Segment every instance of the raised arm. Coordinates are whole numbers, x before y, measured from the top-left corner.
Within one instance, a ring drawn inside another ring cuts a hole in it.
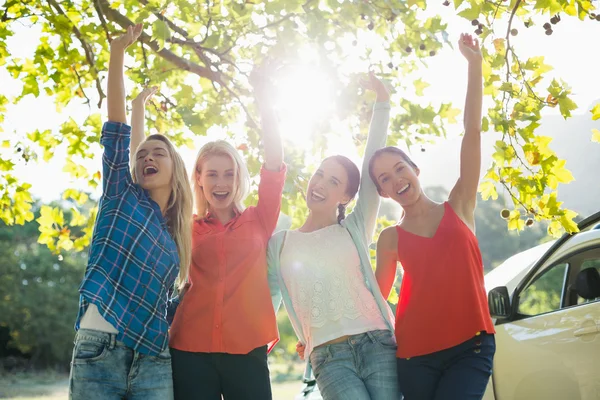
[[[379,209],[380,197],[374,184],[369,176],[368,167],[369,161],[375,151],[385,146],[389,121],[390,106],[389,103],[390,96],[388,91],[383,83],[371,72],[369,76],[368,80],[361,81],[363,88],[376,92],[376,100],[370,125],[366,148],[364,153],[361,171],[361,181],[358,195],[358,199],[353,211],[347,218],[347,223],[351,223],[356,224],[356,227],[362,231],[367,244],[371,242],[376,223],[377,214]]]
[[[396,228],[396,226],[391,226],[382,231],[377,242],[376,266],[375,275],[381,292],[384,298],[387,299],[390,293],[396,277],[397,263],[397,246],[398,238]]]
[[[135,41],[141,33],[142,25],[138,25],[128,28],[126,33],[112,41],[110,45],[110,56],[108,76],[107,99],[108,121],[103,124],[101,139],[101,144],[104,148],[103,157],[103,171],[102,175],[103,185],[103,195],[108,197],[119,196],[132,181],[130,171],[130,150],[131,128],[127,124],[125,106],[125,94],[123,72],[124,55],[125,49]]]
[[[132,102],[132,109],[131,126],[132,130],[131,139],[131,151],[130,164],[132,168],[135,163],[135,154],[140,143],[144,141],[145,136],[145,106],[147,101],[157,92],[158,88],[156,87],[145,87]]]
[[[464,124],[465,132],[462,142],[460,160],[460,176],[450,195],[450,203],[454,209],[474,231],[474,212],[476,204],[476,198],[480,175],[481,157],[481,130],[483,90],[482,85],[482,55],[478,41],[467,34],[462,34],[459,43],[459,49],[468,62],[468,81],[464,117]]]
[[[110,44],[110,56],[108,76],[107,99],[108,120],[114,122],[123,123],[127,123],[126,112],[126,97],[124,83],[124,56],[126,48],[136,41],[140,35],[142,30],[142,23],[137,25],[128,27],[126,33],[115,39]]]
[[[278,127],[278,122],[269,97],[272,88],[270,84],[269,77],[275,68],[273,62],[267,61],[262,64],[255,67],[250,76],[250,81],[253,87],[256,100],[259,107],[261,123],[261,138],[264,150],[265,168],[271,171],[279,171],[283,163],[283,146],[281,136]]]

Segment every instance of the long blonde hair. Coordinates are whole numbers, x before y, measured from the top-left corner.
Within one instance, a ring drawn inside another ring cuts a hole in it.
[[[249,193],[250,185],[250,176],[246,164],[238,152],[232,145],[225,141],[221,140],[217,140],[205,144],[199,151],[194,166],[194,170],[192,174],[192,183],[197,219],[205,218],[209,210],[209,204],[205,197],[201,187],[198,181],[201,176],[203,162],[210,157],[217,155],[230,157],[234,164],[234,181],[233,204],[237,212],[241,212],[245,208],[243,202]]]
[[[176,244],[180,260],[179,273],[176,284],[180,291],[188,280],[191,258],[192,218],[193,198],[191,189],[189,183],[188,174],[183,160],[171,142],[166,136],[158,134],[148,135],[145,141],[152,140],[158,140],[165,143],[173,163],[171,186],[172,191],[168,201],[165,216],[167,223],[168,229]],[[132,173],[133,181],[137,183],[137,179],[134,168]]]

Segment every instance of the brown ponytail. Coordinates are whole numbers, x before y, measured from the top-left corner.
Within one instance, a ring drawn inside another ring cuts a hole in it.
[[[345,213],[346,205],[340,203],[338,206],[338,215],[337,220],[338,218],[338,223],[341,223],[345,218]]]

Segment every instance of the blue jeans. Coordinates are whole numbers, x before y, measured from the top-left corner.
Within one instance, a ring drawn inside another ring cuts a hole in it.
[[[454,347],[426,355],[408,358],[399,358],[397,362],[398,370],[398,380],[406,400],[479,400],[483,398],[492,371],[493,361],[496,346],[494,335],[482,333]]]
[[[396,367],[396,342],[393,333],[387,330],[377,330],[351,336],[345,342],[321,346],[314,349],[310,355],[310,360],[320,392],[324,400],[390,400],[402,398],[398,387]]]
[[[152,356],[141,354],[127,347],[123,343],[116,340],[116,335],[93,330],[80,329],[76,335],[71,366],[69,394],[69,398],[73,400],[120,400],[124,399],[133,400],[166,400],[173,399],[173,388],[171,364],[171,358],[168,347],[158,356]]]

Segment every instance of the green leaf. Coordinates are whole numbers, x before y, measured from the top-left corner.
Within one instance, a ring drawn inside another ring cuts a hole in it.
[[[12,171],[15,164],[11,161],[0,158],[0,171]]]
[[[162,41],[163,43],[171,38],[172,35],[169,26],[163,21],[157,19],[152,25],[152,38],[158,41]]]
[[[557,180],[561,183],[568,183],[574,180],[574,178],[570,171],[563,167],[566,163],[566,161],[564,160],[560,160],[556,162],[552,171],[554,176],[556,176]]]
[[[483,200],[487,200],[491,197],[495,201],[498,197],[497,191],[495,186],[493,182],[491,181],[485,181],[480,184],[479,189],[478,189],[481,194]]]
[[[538,57],[532,57],[529,61],[534,64],[533,65],[534,71],[533,78],[537,78],[545,73],[550,71],[553,70],[553,67],[549,65],[544,63],[544,59],[543,55]]]
[[[487,117],[483,117],[482,119],[482,123],[481,128],[482,132],[487,132],[489,129],[489,119]]]
[[[448,120],[449,123],[457,123],[456,116],[460,115],[461,111],[461,110],[456,108],[452,108],[450,104],[442,104],[438,113],[439,116]]]
[[[525,225],[525,221],[521,218],[520,211],[518,210],[514,210],[510,212],[510,215],[508,221],[508,229],[511,230],[515,230],[520,231],[524,229]]]
[[[596,120],[600,119],[600,103],[596,105],[589,111],[592,113],[592,120]]]
[[[205,41],[202,43],[203,47],[210,48],[215,48],[219,42],[220,38],[220,34],[218,33],[214,33],[207,37]]]
[[[577,215],[578,214],[574,212],[569,210],[566,210],[564,214],[560,218],[560,222],[563,228],[569,233],[574,233],[579,231],[577,224],[574,220],[574,219]]]
[[[577,109],[577,105],[568,97],[558,98],[559,108],[562,116],[566,118],[571,116],[571,111]]]
[[[423,90],[428,87],[430,86],[430,84],[421,80],[422,79],[417,79],[417,80],[413,82],[415,89],[416,95],[419,96],[423,96]]]
[[[458,15],[470,21],[476,19],[477,19],[480,14],[480,8],[476,6],[472,6],[471,8],[468,8],[458,13]]]

